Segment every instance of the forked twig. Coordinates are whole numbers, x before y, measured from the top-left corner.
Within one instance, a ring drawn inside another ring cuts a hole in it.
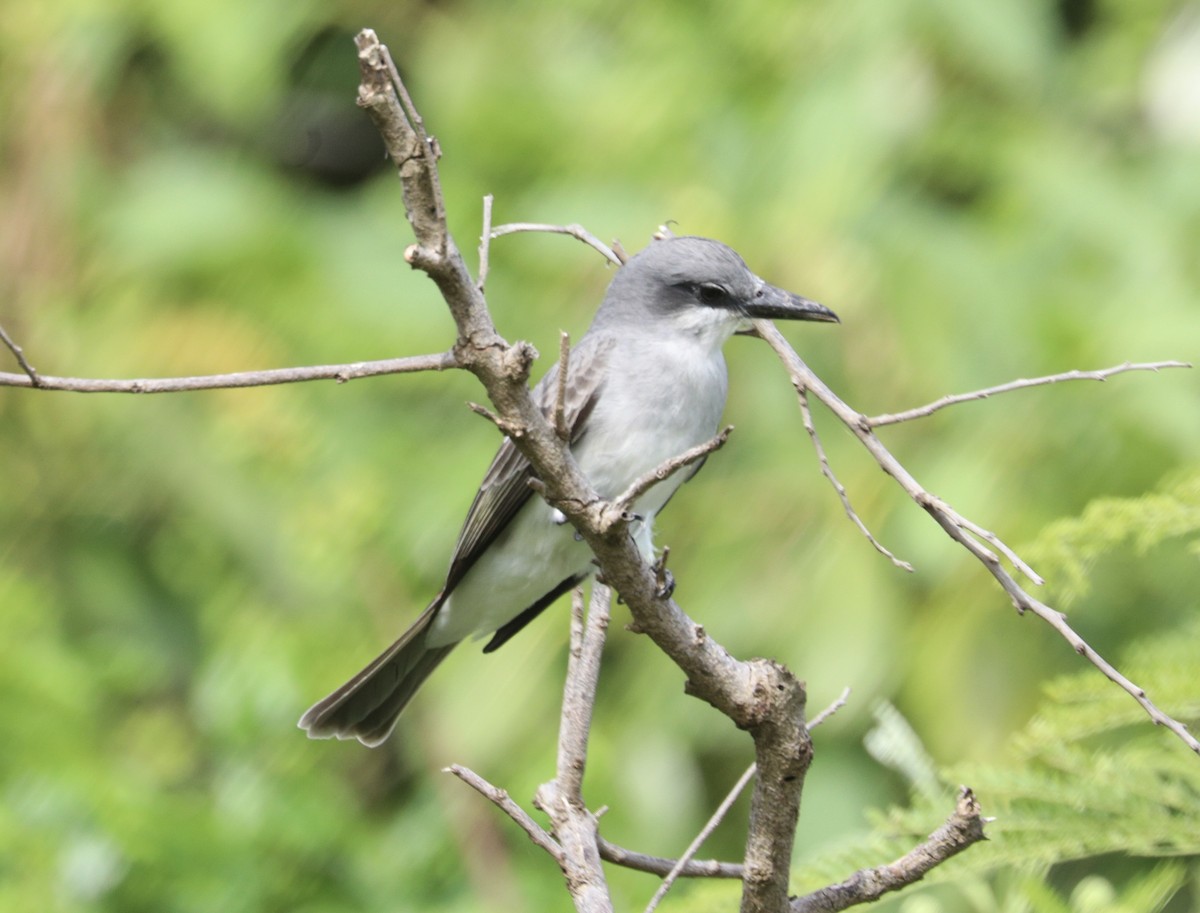
[[[980,526],[962,515],[948,505],[938,499],[938,508],[944,511],[961,527],[966,531],[988,543],[1007,558],[1025,577],[1038,586],[1044,585],[1044,579],[1029,566],[1015,551],[992,532]]]
[[[960,543],[982,563],[1006,592],[1019,612],[1030,611],[1051,625],[1074,649],[1135,699],[1153,721],[1170,729],[1194,752],[1200,755],[1200,743],[1183,724],[1163,712],[1150,700],[1145,691],[1121,674],[1068,625],[1064,615],[1030,596],[1007,571],[996,556],[975,538],[980,532],[980,526],[961,522],[962,518],[943,501],[925,490],[900,462],[887,449],[873,432],[866,418],[845,403],[812,372],[774,325],[764,320],[754,320],[755,330],[775,351],[789,372],[796,390],[811,393],[854,433],[883,469],[924,509],[932,516],[951,538]]]
[[[36,387],[43,386],[40,376],[34,367],[29,363],[24,354],[23,348],[13,340],[2,326],[0,326],[0,339],[11,352],[29,380],[29,386]]]

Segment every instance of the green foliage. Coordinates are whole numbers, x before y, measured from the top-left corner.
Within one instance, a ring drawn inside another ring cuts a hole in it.
[[[1200,156],[1187,73],[1189,21],[1172,1],[753,0],[737,3],[264,2],[47,0],[6,4],[0,19],[0,320],[44,373],[151,377],[439,352],[452,342],[452,325],[431,285],[401,260],[409,236],[396,183],[354,102],[353,30],[370,24],[392,48],[440,146],[452,226],[463,249],[473,248],[482,194],[496,194],[496,218],[581,223],[636,250],[661,221],[730,241],[763,276],[836,308],[842,327],[794,330],[798,347],[850,403],[878,413],[1027,375],[1200,353]],[[555,611],[491,657],[465,646],[434,676],[386,749],[308,742],[293,728],[299,712],[387,643],[436,591],[461,517],[498,438],[462,404],[481,395],[469,377],[450,374],[162,397],[76,397],[0,389],[0,903],[3,911],[562,909],[557,870],[485,803],[437,771],[461,761],[526,799],[550,772],[566,623]],[[1034,799],[1011,792],[1012,853],[1035,857],[1037,811],[1064,824],[1046,840],[1057,855],[1154,844],[1105,818],[1110,834],[1080,837],[1080,810],[1055,806],[1048,792],[1105,777],[1124,812],[1139,802],[1116,762],[1158,771],[1136,822],[1155,820],[1179,750],[1089,669],[1047,629],[1013,617],[1001,592],[822,415],[815,416],[833,463],[867,525],[918,573],[901,575],[865,545],[816,471],[788,383],[759,345],[736,339],[729,348],[733,437],[661,519],[683,605],[737,656],[773,655],[808,681],[813,708],[853,686],[853,702],[820,730],[800,828],[801,859],[862,836],[864,809],[898,802],[906,787],[860,745],[880,699],[900,708],[935,769],[1022,771]],[[1010,543],[1102,497],[1128,501],[1196,462],[1196,376],[1175,372],[1022,392],[886,431],[888,443],[924,484]],[[650,853],[679,853],[750,759],[744,738],[682,693],[679,673],[616,618],[604,672],[587,790],[610,838]],[[1197,589],[1194,556],[1181,546],[1196,502],[1177,482],[1142,505],[1084,519],[1063,565],[1049,552],[1034,566],[1081,594],[1080,566],[1095,576],[1072,621],[1107,654],[1125,653],[1165,708],[1194,716],[1187,651]],[[610,274],[589,249],[563,238],[518,236],[494,244],[488,296],[502,332],[554,352],[558,331],[582,332]],[[947,813],[943,801],[892,826],[909,829],[866,856],[876,863]],[[654,879],[614,871],[618,906],[645,902]],[[1135,883],[1090,855],[1074,864],[1126,897]],[[705,854],[736,856],[744,808],[712,838]],[[728,909],[735,886],[677,888],[689,902],[711,893]],[[1161,663],[1119,648],[1146,642]]]
[[[1167,539],[1192,535],[1200,530],[1200,474],[1190,472],[1164,486],[1160,491],[1137,498],[1103,498],[1092,502],[1081,516],[1062,520],[1048,526],[1029,550],[1031,558],[1054,580],[1064,606],[1076,603],[1088,595],[1090,588],[1090,573],[1097,561],[1123,546],[1130,546],[1135,556],[1142,557],[1151,549]],[[1192,541],[1191,549],[1200,555],[1200,542]]]

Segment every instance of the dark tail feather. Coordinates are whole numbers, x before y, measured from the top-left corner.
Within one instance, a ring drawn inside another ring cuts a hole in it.
[[[379,745],[389,736],[399,715],[419,687],[456,644],[426,647],[426,632],[440,605],[440,600],[436,600],[401,637],[354,677],[308,710],[299,721],[299,727],[307,731],[310,738],[356,738],[365,745],[372,747]]]

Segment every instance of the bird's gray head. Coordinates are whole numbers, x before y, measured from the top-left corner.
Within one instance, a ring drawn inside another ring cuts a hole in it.
[[[697,335],[719,345],[755,317],[837,322],[836,314],[821,305],[771,285],[752,273],[738,253],[720,242],[700,237],[676,237],[654,241],[622,266],[611,283],[595,324],[652,326],[662,331]]]

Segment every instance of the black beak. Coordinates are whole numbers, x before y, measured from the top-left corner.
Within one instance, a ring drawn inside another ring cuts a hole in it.
[[[821,304],[778,288],[764,282],[758,290],[754,299],[744,306],[744,311],[749,317],[759,318],[801,320],[836,323],[841,322],[835,313]]]

